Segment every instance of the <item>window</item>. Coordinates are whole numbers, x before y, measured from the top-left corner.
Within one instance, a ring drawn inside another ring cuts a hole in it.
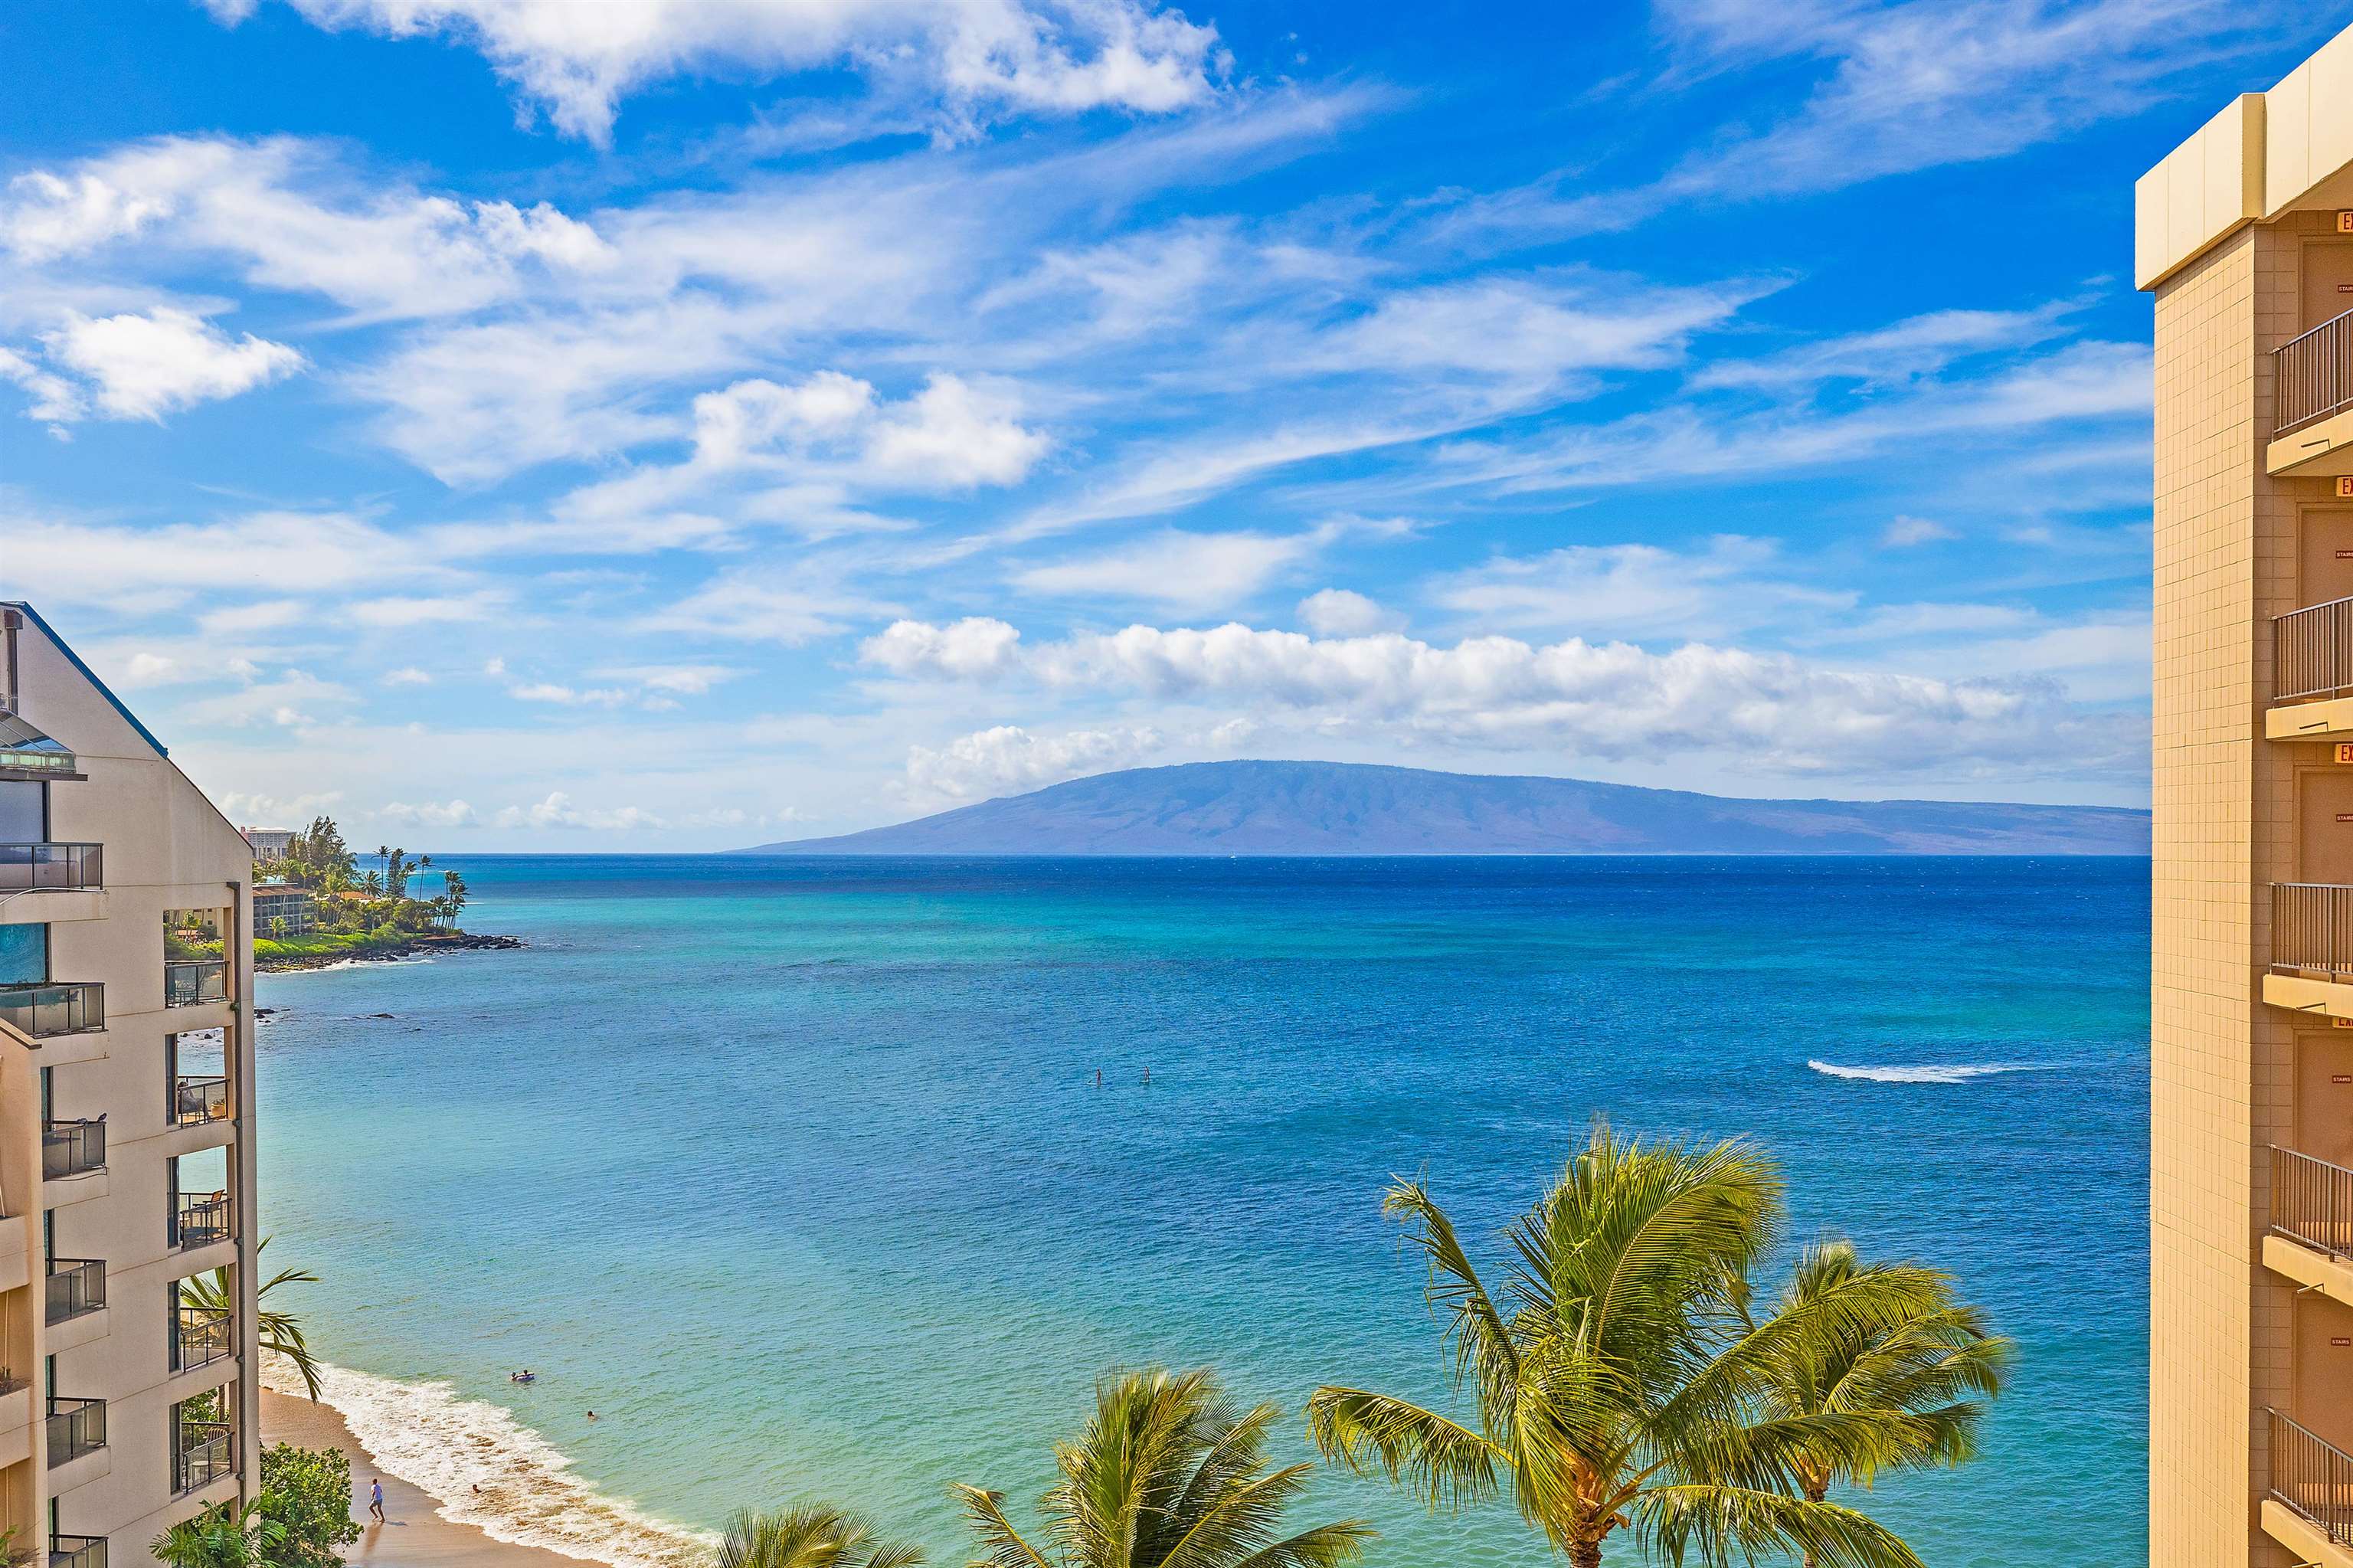
[[[0,780],[0,842],[35,842],[47,840],[46,782],[27,780]]]

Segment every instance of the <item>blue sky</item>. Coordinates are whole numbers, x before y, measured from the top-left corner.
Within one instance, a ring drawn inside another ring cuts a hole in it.
[[[1657,0],[1649,5],[1153,5],[1145,0],[224,0],[19,5],[0,18],[11,90],[0,102],[0,594],[35,601],[238,819],[279,826],[332,810],[360,841],[491,849],[701,848],[849,830],[1111,768],[1221,757],[1310,757],[1788,794],[2142,803],[2147,794],[2148,307],[2127,280],[2131,180],[2236,91],[2268,86],[2348,16],[2208,0]]]

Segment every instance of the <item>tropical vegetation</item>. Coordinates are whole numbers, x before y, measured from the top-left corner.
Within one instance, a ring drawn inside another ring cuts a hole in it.
[[[1098,1383],[1095,1413],[1082,1435],[1055,1449],[1060,1478],[1039,1505],[1047,1526],[1038,1545],[1020,1533],[1003,1510],[1004,1494],[967,1485],[953,1489],[983,1550],[972,1568],[1330,1568],[1356,1560],[1373,1531],[1355,1520],[1318,1524],[1284,1535],[1282,1515],[1306,1489],[1314,1466],[1304,1463],[1270,1468],[1266,1440],[1283,1412],[1271,1403],[1244,1410],[1230,1399],[1210,1369],[1176,1372],[1155,1368],[1109,1374]]]
[[[294,1365],[302,1377],[310,1398],[316,1403],[322,1390],[317,1361],[309,1348],[301,1319],[269,1302],[269,1298],[287,1286],[319,1282],[319,1277],[303,1269],[283,1268],[259,1285],[256,1292],[256,1329],[262,1351],[282,1355]],[[232,1313],[235,1297],[230,1269],[225,1266],[206,1275],[191,1276],[180,1282],[180,1301],[185,1305],[212,1313]],[[264,1237],[254,1250],[257,1266],[271,1238]]]
[[[268,1500],[259,1496],[240,1508],[227,1503],[209,1509],[170,1527],[149,1545],[153,1556],[171,1568],[287,1568],[294,1560],[289,1556],[289,1529],[270,1516]]]
[[[1817,1248],[1767,1317],[1752,1316],[1753,1275],[1781,1237],[1784,1189],[1772,1163],[1743,1139],[1704,1147],[1623,1139],[1604,1125],[1510,1230],[1511,1252],[1492,1290],[1473,1264],[1447,1213],[1419,1181],[1397,1181],[1383,1202],[1428,1266],[1427,1299],[1442,1322],[1456,1394],[1472,1406],[1465,1421],[1411,1399],[1345,1385],[1318,1388],[1307,1406],[1310,1433],[1325,1457],[1353,1471],[1378,1473],[1437,1508],[1458,1509],[1508,1492],[1521,1518],[1576,1568],[1594,1568],[1620,1534],[1667,1562],[1723,1564],[1790,1553],[1841,1568],[1919,1568],[1914,1551],[1876,1520],[1827,1497],[1830,1479],[1867,1480],[1881,1470],[1966,1459],[1978,1409],[1963,1395],[1992,1393],[2005,1350],[1970,1309],[1955,1306],[1947,1277],[1915,1266],[1842,1266],[1837,1247]]]
[[[716,1554],[716,1568],[915,1568],[926,1561],[919,1547],[881,1539],[871,1522],[860,1515],[822,1504],[806,1504],[774,1512],[740,1511],[729,1520]]]
[[[308,889],[312,893],[316,924],[311,933],[296,936],[274,926],[269,936],[256,939],[256,957],[262,961],[356,956],[376,948],[397,947],[428,933],[453,933],[470,892],[460,872],[445,868],[435,879],[430,854],[411,855],[399,846],[380,845],[364,867],[362,856],[348,845],[333,819],[321,814],[293,836],[282,855],[256,866],[256,880]]]
[[[286,1568],[336,1568],[342,1560],[340,1548],[359,1541],[362,1529],[353,1517],[349,1456],[338,1448],[304,1448],[282,1442],[264,1447],[260,1455],[260,1494],[263,1513],[283,1529],[277,1561]]]

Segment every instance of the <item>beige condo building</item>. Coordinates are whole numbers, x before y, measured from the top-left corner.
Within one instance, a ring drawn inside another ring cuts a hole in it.
[[[2155,605],[2150,1421],[2150,1549],[2157,1568],[2353,1567],[2353,27],[2266,91],[2239,97],[2140,180],[2137,187],[2136,282],[2155,295]]]
[[[49,1568],[122,1568],[153,1561],[147,1547],[164,1529],[214,1503],[242,1500],[259,1481],[251,1227],[254,1196],[249,849],[142,725],[26,605],[0,603],[0,1527],[10,1561],[47,1556]],[[228,1310],[189,1299],[189,1281],[227,1269]]]

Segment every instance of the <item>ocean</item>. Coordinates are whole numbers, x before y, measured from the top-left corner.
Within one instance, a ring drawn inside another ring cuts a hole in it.
[[[1755,1138],[1787,1173],[1795,1237],[1842,1231],[1869,1252],[1947,1266],[2021,1349],[1973,1467],[1885,1481],[1864,1499],[1937,1568],[2145,1563],[2148,863],[2124,859],[908,860],[437,855],[472,885],[468,928],[518,935],[529,948],[260,978],[260,1218],[271,1267],[309,1266],[322,1282],[285,1290],[334,1372],[331,1396],[380,1457],[493,1533],[634,1567],[687,1563],[730,1510],[819,1498],[857,1508],[955,1563],[968,1545],[945,1488],[965,1480],[1032,1500],[1107,1367],[1216,1362],[1238,1393],[1296,1408],[1324,1381],[1444,1400],[1449,1365],[1412,1262],[1377,1211],[1390,1174],[1420,1172],[1481,1259],[1501,1270],[1502,1232],[1602,1117],[1643,1135]],[[1504,1502],[1436,1519],[1379,1485],[1327,1473],[1295,1519],[1366,1517],[1384,1531],[1368,1563],[1534,1568],[1549,1558]]]

